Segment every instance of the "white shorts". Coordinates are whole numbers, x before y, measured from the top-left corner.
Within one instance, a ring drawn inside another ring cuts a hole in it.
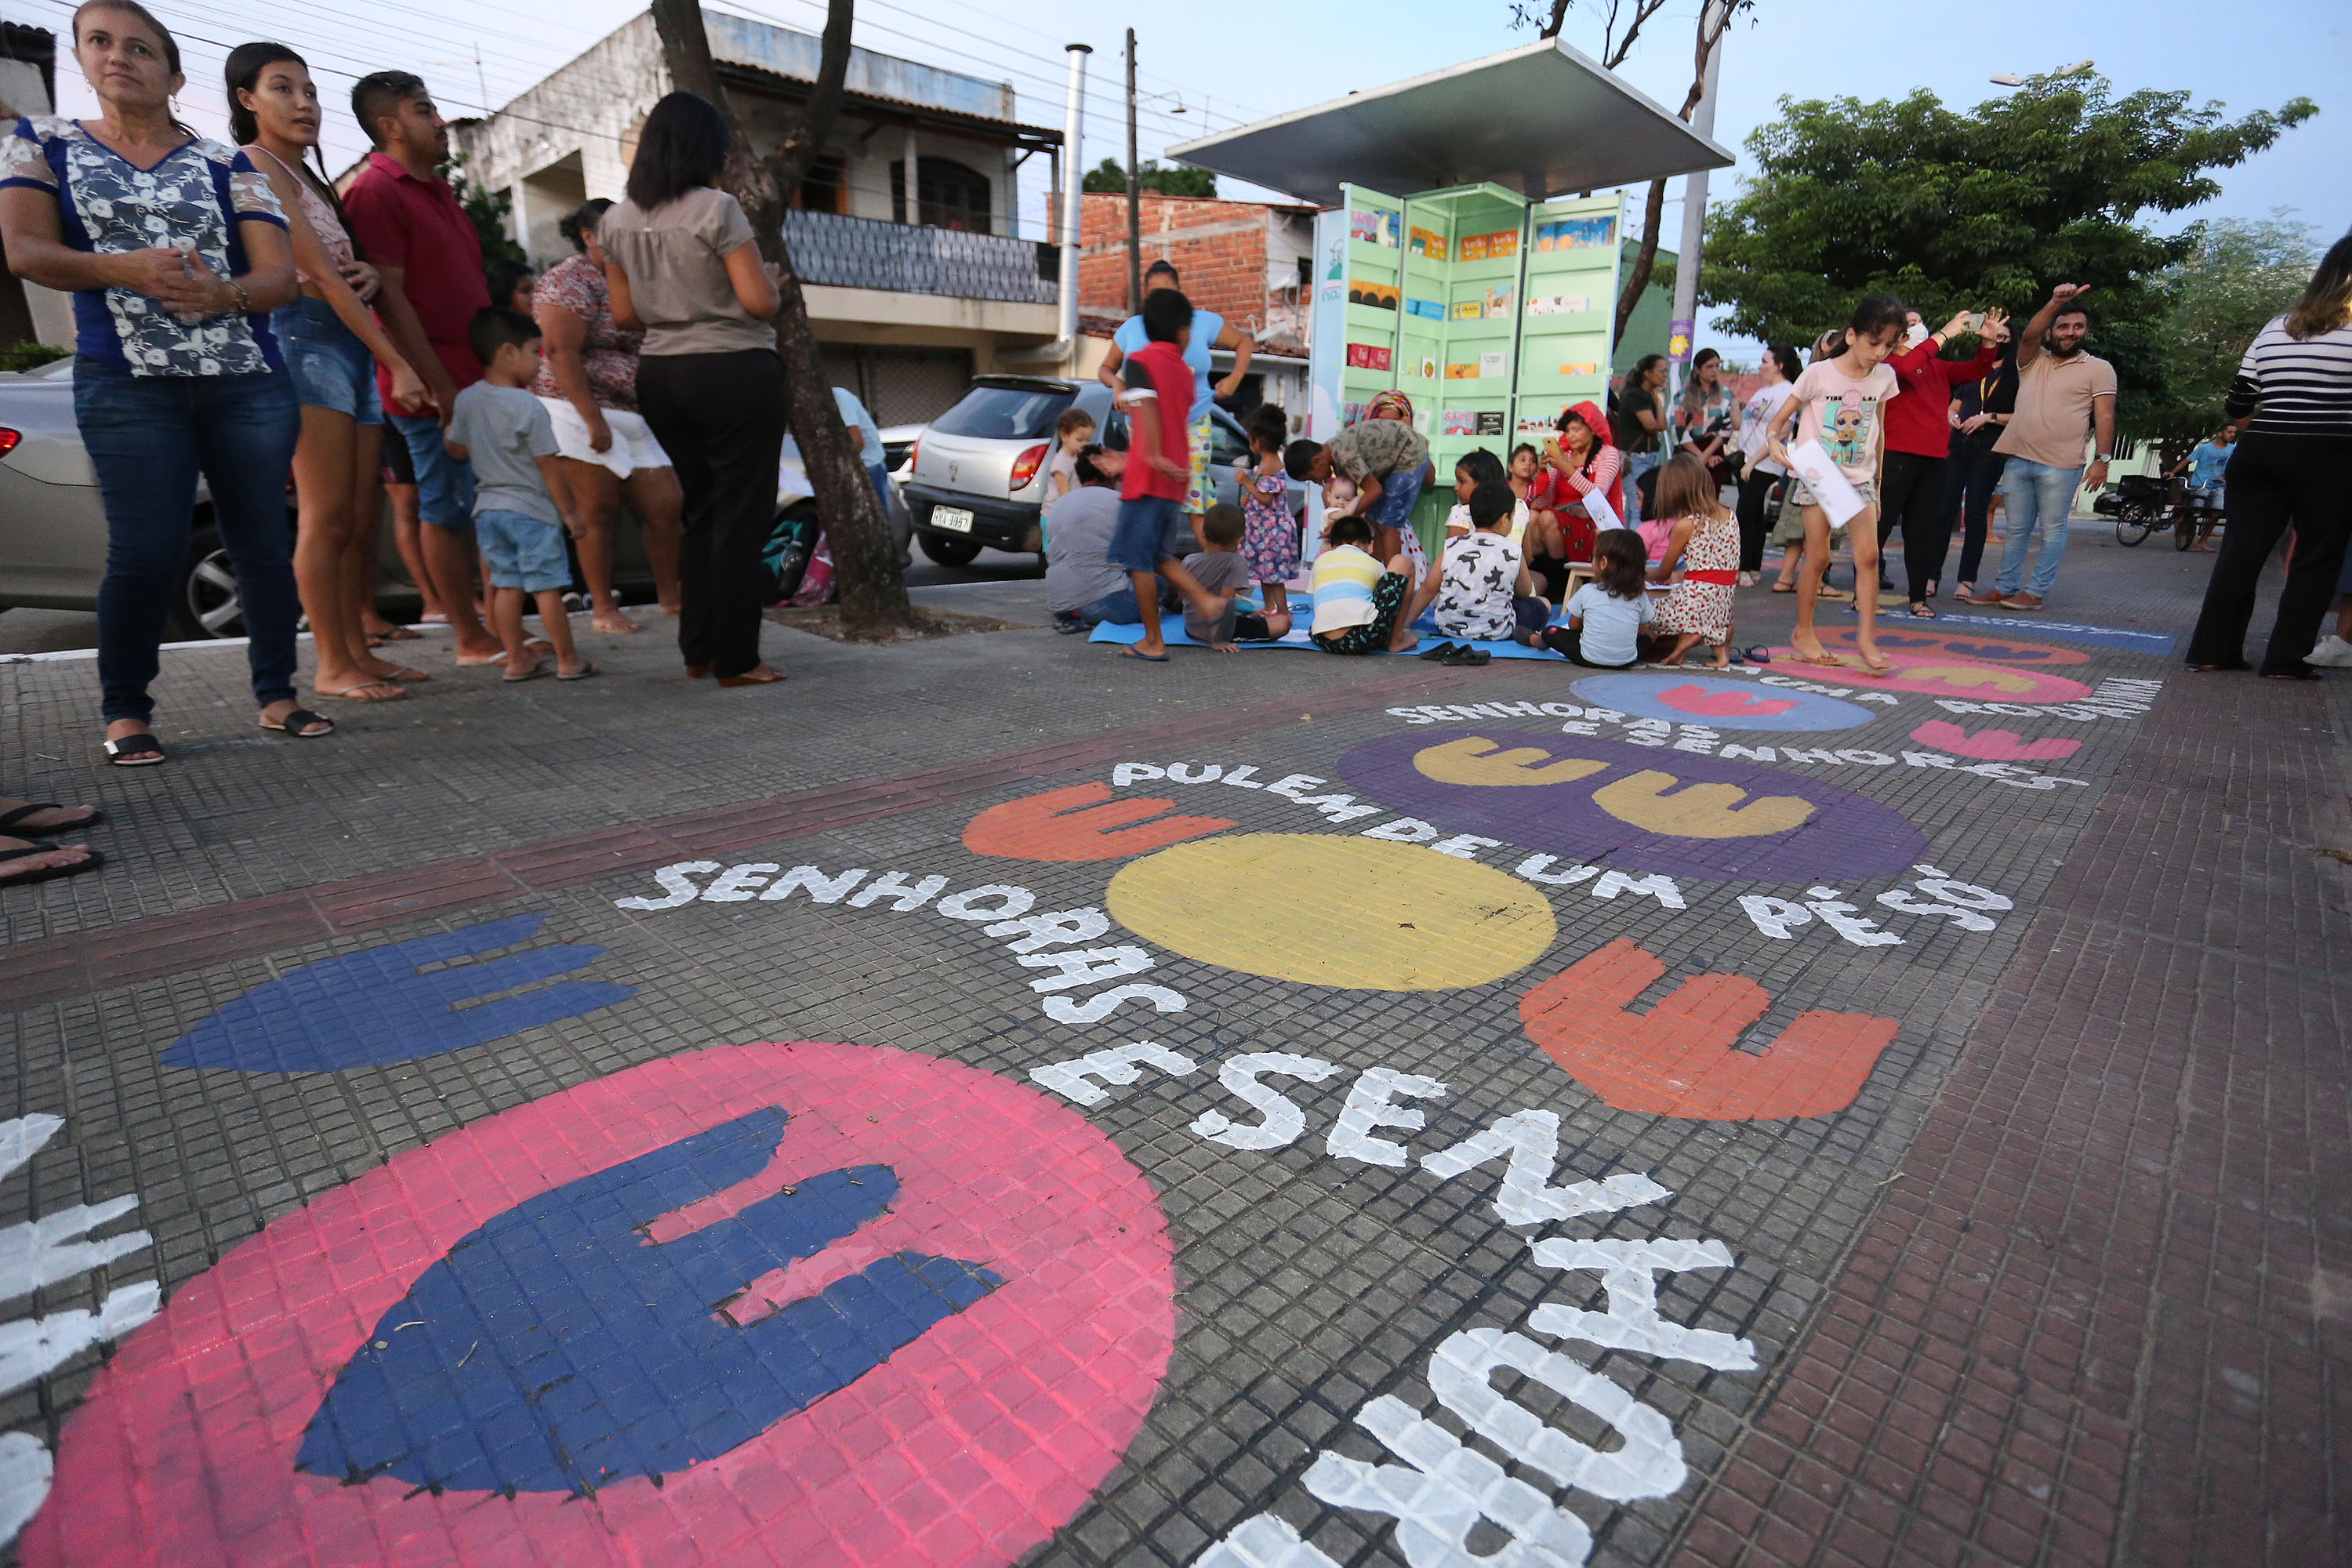
[[[608,449],[600,453],[593,448],[586,422],[568,399],[540,398],[549,413],[562,457],[603,467],[624,479],[638,468],[672,468],[672,461],[653,436],[641,413],[614,409],[601,411],[613,438]]]

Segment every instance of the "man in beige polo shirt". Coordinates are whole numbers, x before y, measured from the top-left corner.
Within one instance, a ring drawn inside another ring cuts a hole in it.
[[[2095,488],[2104,485],[2113,453],[2116,374],[2110,363],[2083,352],[2089,319],[2078,301],[2086,286],[2060,283],[2019,336],[2018,388],[2014,413],[1994,449],[2009,458],[2000,482],[2008,533],[1996,586],[1968,597],[1971,605],[1999,605],[2013,610],[2040,610],[2053,582],[2066,545],[2067,519],[2074,495],[2085,479]],[[2022,591],[2027,559],[2040,546],[2030,590]],[[2095,437],[2095,456],[2086,474],[2084,463],[2084,439]]]

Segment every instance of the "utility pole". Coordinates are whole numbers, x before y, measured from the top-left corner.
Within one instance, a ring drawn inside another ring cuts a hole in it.
[[[1058,333],[1073,372],[1076,366],[1083,172],[1082,132],[1086,60],[1092,51],[1089,45],[1076,43],[1066,46],[1069,59],[1060,197],[1061,214]]]
[[[1131,27],[1126,33],[1127,197],[1129,314],[1139,314],[1142,301],[1139,225],[1139,169],[1138,150],[1136,35]]]
[[[1674,346],[1679,334],[1679,352],[1673,355],[1675,390],[1679,392],[1694,351],[1696,290],[1699,279],[1708,185],[1708,172],[1700,169],[1685,176],[1682,233],[1669,326],[1669,344]],[[1710,22],[1718,27],[1706,58],[1700,100],[1695,107],[1691,126],[1700,136],[1712,139],[1718,94],[1717,88],[1723,48],[1727,33],[1727,19],[1718,19],[1718,10],[1727,0],[1706,0],[1700,23],[1702,41]]]

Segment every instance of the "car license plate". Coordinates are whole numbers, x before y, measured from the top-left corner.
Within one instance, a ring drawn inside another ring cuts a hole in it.
[[[973,530],[974,515],[971,510],[957,508],[940,506],[934,508],[930,514],[930,525],[942,531],[968,533]]]

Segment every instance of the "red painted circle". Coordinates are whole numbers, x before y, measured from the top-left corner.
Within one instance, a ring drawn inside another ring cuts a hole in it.
[[[21,1542],[25,1563],[258,1568],[551,1563],[635,1568],[660,1562],[827,1568],[991,1568],[1013,1562],[1076,1514],[1140,1426],[1166,1370],[1173,1340],[1173,1266],[1163,1215],[1144,1177],[1099,1130],[1039,1091],[975,1068],[908,1052],[835,1043],[725,1047],[646,1064],[502,1113],[419,1148],[280,1218],[177,1292],[100,1373],[61,1436],[51,1497]],[[426,1492],[390,1477],[354,1486],[296,1470],[296,1448],[339,1371],[415,1279],[468,1233],[517,1203],[768,1105],[790,1117],[768,1169],[656,1227],[657,1240],[740,1208],[786,1184],[856,1163],[890,1163],[901,1184],[891,1211],[793,1270],[782,1294],[798,1295],[904,1248],[984,1263],[1007,1282],[860,1378],[718,1458],[663,1479],[618,1481],[583,1500],[562,1493]]]

